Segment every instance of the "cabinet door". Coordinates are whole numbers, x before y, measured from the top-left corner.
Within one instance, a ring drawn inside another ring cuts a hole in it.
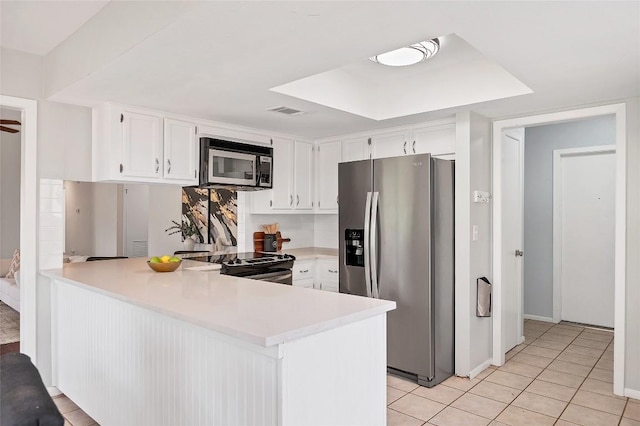
[[[399,156],[411,153],[410,152],[410,145],[409,141],[410,137],[410,133],[409,129],[404,131],[400,131],[380,134],[372,136],[373,158],[382,158]]]
[[[338,260],[321,259],[317,261],[317,265],[318,279],[316,280],[317,284],[317,288],[321,290],[337,292],[338,290]]]
[[[430,153],[432,156],[455,153],[455,123],[421,127],[412,129],[412,136],[411,153]]]
[[[313,207],[313,144],[304,142],[295,142],[294,181],[295,190],[293,204],[294,209],[299,210],[311,210]]]
[[[294,140],[273,138],[273,185],[271,203],[272,209],[291,209],[294,203],[293,194],[293,182]]]
[[[348,139],[342,140],[342,153],[340,162],[344,162],[364,160],[369,158],[370,148],[368,138],[364,137]]]
[[[196,135],[196,126],[192,123],[170,119],[164,119],[164,178],[172,180],[192,181],[195,185],[197,178],[197,165],[198,153]]]
[[[334,141],[317,145],[316,162],[316,180],[317,202],[317,209],[324,211],[337,211],[338,207],[338,166],[341,156],[341,141]]]
[[[145,177],[160,178],[162,175],[162,119],[157,116],[128,112],[122,112],[122,162],[121,175],[124,177]]]

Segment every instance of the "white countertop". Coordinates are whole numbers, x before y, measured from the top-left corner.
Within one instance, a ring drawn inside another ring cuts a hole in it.
[[[267,347],[293,340],[384,313],[396,308],[395,302],[290,286],[223,275],[216,271],[200,271],[187,269],[196,262],[185,260],[179,269],[170,273],[156,273],[146,265],[146,258],[135,258],[94,262],[64,264],[62,269],[40,271],[43,275],[62,280],[71,284],[198,325],[252,343]]]

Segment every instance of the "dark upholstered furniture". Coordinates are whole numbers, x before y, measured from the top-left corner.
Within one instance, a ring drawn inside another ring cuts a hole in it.
[[[8,353],[0,357],[0,425],[5,426],[64,426],[64,419],[57,408],[47,391],[37,369],[31,362],[29,357],[20,353]]]

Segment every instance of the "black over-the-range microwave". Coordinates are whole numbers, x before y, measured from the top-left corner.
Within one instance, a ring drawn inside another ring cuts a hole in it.
[[[212,138],[202,137],[200,141],[200,187],[223,188],[229,188],[237,190],[256,190],[272,188],[273,165],[273,148],[268,146],[255,145]]]

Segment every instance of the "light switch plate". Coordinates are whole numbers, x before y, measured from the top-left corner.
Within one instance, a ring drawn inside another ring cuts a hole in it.
[[[479,191],[477,190],[473,192],[473,201],[476,203],[489,203],[491,196],[489,192]]]

